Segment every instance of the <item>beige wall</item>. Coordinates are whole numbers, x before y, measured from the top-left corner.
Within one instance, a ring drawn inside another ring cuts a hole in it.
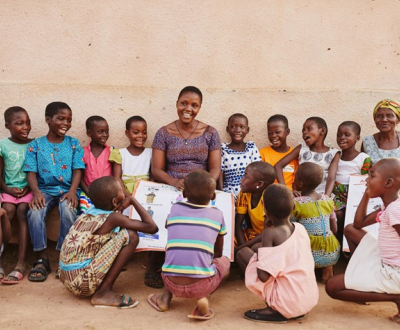
[[[281,1],[277,0],[247,1],[220,1],[216,0],[188,1],[116,0],[88,1],[2,0],[0,27],[0,112],[13,105],[19,105],[27,108],[33,123],[32,136],[44,135],[47,131],[44,121],[44,108],[50,101],[63,100],[73,108],[74,120],[70,134],[78,137],[86,144],[84,121],[89,115],[98,114],[107,118],[111,127],[110,143],[119,148],[128,145],[123,133],[125,120],[131,115],[140,114],[149,121],[149,146],[156,130],[176,118],[175,103],[179,90],[186,85],[196,85],[205,92],[203,106],[198,118],[214,126],[220,131],[222,140],[227,141],[228,137],[224,130],[228,116],[235,112],[242,112],[249,116],[251,129],[249,139],[256,141],[259,147],[267,145],[265,128],[267,117],[279,112],[288,116],[292,132],[289,143],[294,144],[301,140],[301,126],[307,116],[318,115],[327,120],[330,131],[327,141],[336,147],[335,134],[338,124],[345,120],[356,120],[362,125],[364,135],[375,132],[371,112],[376,102],[385,97],[400,98],[400,1],[391,0]],[[8,136],[8,131],[2,130],[0,137]],[[1,117],[0,126],[5,125]]]

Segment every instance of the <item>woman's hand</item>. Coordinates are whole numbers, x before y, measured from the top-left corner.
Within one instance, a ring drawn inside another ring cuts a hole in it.
[[[174,184],[173,182],[173,186],[177,189],[181,191],[183,191],[184,187],[184,179],[175,179]]]

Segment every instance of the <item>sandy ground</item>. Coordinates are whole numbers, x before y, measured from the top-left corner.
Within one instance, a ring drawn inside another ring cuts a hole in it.
[[[233,267],[229,278],[211,298],[211,307],[216,311],[213,320],[202,322],[190,320],[185,316],[192,312],[196,304],[195,300],[173,298],[171,311],[163,313],[158,312],[148,305],[146,298],[148,294],[161,291],[146,287],[143,283],[144,270],[141,266],[144,254],[138,253],[118,279],[114,288],[116,292],[128,294],[140,301],[138,308],[123,310],[93,308],[89,300],[76,297],[65,289],[59,280],[55,279],[53,271],[45,283],[32,283],[25,279],[20,284],[12,286],[0,285],[0,329],[140,329],[204,329],[271,329],[275,328],[318,329],[400,329],[400,326],[389,320],[389,316],[395,313],[395,305],[390,303],[373,303],[367,306],[333,300],[326,295],[323,284],[319,284],[320,296],[318,305],[301,321],[294,321],[281,325],[250,322],[243,318],[243,313],[248,309],[265,307],[264,303],[246,289],[240,271],[237,267]],[[5,272],[11,271],[12,265],[11,260],[15,254],[15,247],[9,245],[4,260]],[[56,251],[51,256],[51,268],[56,270]],[[343,262],[334,270],[338,273],[343,270]],[[35,259],[32,253],[28,259],[29,263]]]

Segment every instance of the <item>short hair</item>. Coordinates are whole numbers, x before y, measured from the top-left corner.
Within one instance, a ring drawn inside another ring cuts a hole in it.
[[[286,116],[279,114],[277,114],[270,117],[269,118],[267,122],[267,124],[269,124],[273,122],[283,122],[283,123],[286,129],[287,128],[289,127],[288,120]]]
[[[317,124],[318,128],[325,128],[326,131],[325,138],[328,133],[328,127],[326,122],[323,118],[319,117],[310,117],[305,120],[307,121],[313,121]]]
[[[195,170],[187,175],[184,181],[184,188],[185,194],[189,202],[201,205],[207,205],[210,201],[215,191],[216,187],[216,182],[212,176],[207,172],[203,170]]]
[[[387,157],[389,158],[384,158],[378,161],[374,164],[374,167],[381,167],[383,170],[383,175],[387,178],[392,178],[396,180],[394,181],[400,182],[400,161],[398,158],[392,157]]]
[[[13,115],[19,112],[28,112],[25,109],[19,106],[14,106],[5,110],[4,115],[4,119],[6,123],[10,123],[11,120]]]
[[[201,90],[194,86],[185,86],[180,92],[178,96],[178,100],[184,94],[190,92],[197,94],[200,98],[200,103],[202,103],[203,96]]]
[[[361,133],[361,126],[357,123],[353,121],[343,121],[339,126],[339,127],[343,126],[347,126],[352,128],[358,137]]]
[[[270,185],[275,181],[276,177],[276,173],[274,167],[268,163],[260,161],[256,161],[249,164],[247,167],[253,169],[255,174],[255,178],[259,181],[264,181],[268,187]]]
[[[45,116],[47,117],[51,117],[51,118],[59,112],[60,110],[67,109],[71,111],[72,111],[71,109],[66,103],[57,101],[58,102],[53,102],[47,105],[46,109],[45,110]]]
[[[324,174],[322,167],[314,163],[309,162],[305,162],[300,165],[297,170],[295,175],[296,175],[301,182],[303,182],[304,186],[308,189],[313,189],[317,188],[320,183],[322,182]]]
[[[230,122],[233,118],[235,118],[236,117],[245,119],[247,126],[249,122],[248,121],[247,115],[246,117],[244,114],[240,113],[235,113],[231,115],[228,119],[228,126]]]
[[[127,132],[129,130],[132,123],[135,122],[143,122],[147,124],[146,120],[142,117],[138,115],[134,115],[136,116],[131,116],[131,117],[127,119],[126,124],[126,128]]]
[[[89,130],[93,128],[95,122],[100,121],[106,121],[106,119],[100,116],[96,115],[92,116],[88,117],[85,124],[86,125],[86,129]]]
[[[270,214],[278,219],[282,219],[288,217],[292,212],[294,208],[294,200],[292,191],[284,185],[280,184],[273,184],[266,188],[265,192],[263,197],[265,210]]]
[[[105,210],[109,210],[113,208],[112,201],[117,195],[120,186],[118,181],[115,177],[111,176],[107,176],[96,179],[92,182],[89,187],[89,196],[91,200],[95,207],[101,209]]]

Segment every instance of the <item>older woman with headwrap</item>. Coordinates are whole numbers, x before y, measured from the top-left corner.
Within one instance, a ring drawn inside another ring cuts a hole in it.
[[[361,149],[370,156],[372,163],[375,163],[379,160],[384,158],[393,157],[400,158],[400,135],[398,131],[396,131],[396,127],[400,119],[400,105],[398,102],[388,99],[386,99],[379,102],[375,107],[373,113],[375,124],[379,131],[372,135],[365,137]]]

